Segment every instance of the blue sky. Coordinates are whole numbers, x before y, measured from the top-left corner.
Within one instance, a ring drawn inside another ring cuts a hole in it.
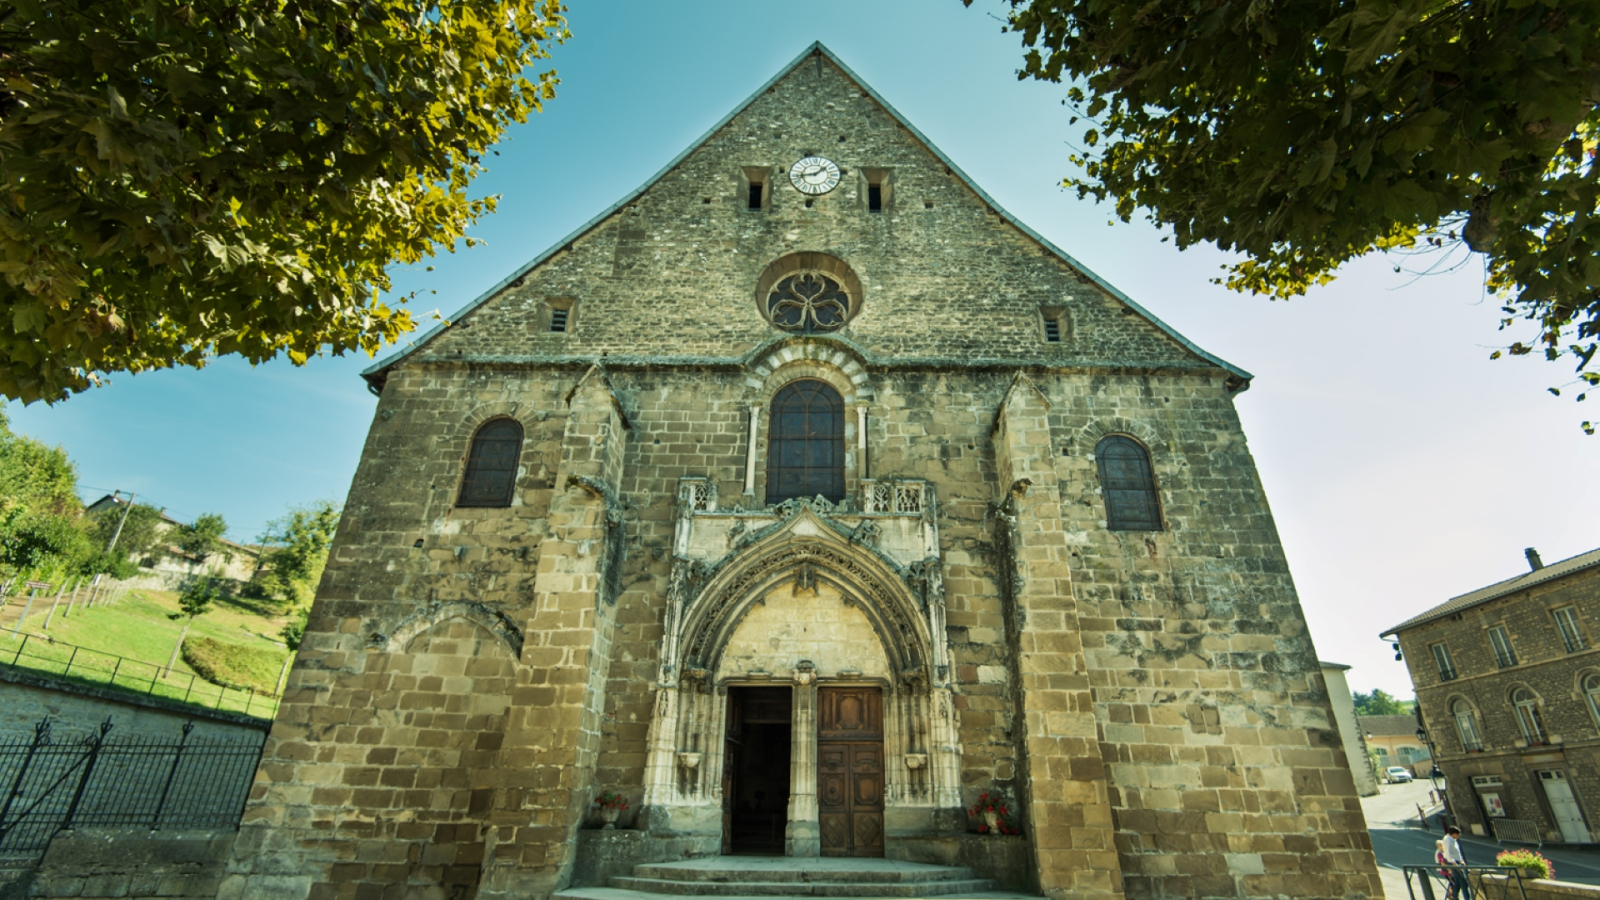
[[[1258,376],[1237,401],[1321,657],[1352,665],[1350,684],[1410,696],[1408,677],[1376,633],[1446,598],[1525,571],[1521,548],[1535,545],[1548,563],[1600,545],[1592,511],[1600,488],[1599,439],[1583,436],[1576,423],[1597,413],[1544,392],[1568,379],[1570,370],[1531,359],[1487,360],[1492,347],[1509,342],[1497,332],[1497,306],[1480,291],[1481,267],[1472,259],[1454,272],[1419,278],[1393,272],[1394,261],[1366,260],[1307,298],[1285,303],[1235,295],[1208,283],[1227,258],[1209,247],[1179,252],[1146,223],[1111,224],[1111,211],[1058,189],[1073,132],[1056,86],[1017,81],[1018,43],[1000,30],[1001,4],[980,0],[969,10],[957,0],[663,3],[577,0],[570,15],[573,40],[554,51],[562,85],[543,113],[511,132],[478,189],[503,195],[498,212],[474,230],[487,244],[434,259],[435,271],[398,271],[395,286],[418,294],[414,310],[451,312],[643,182],[814,40],[820,39],[924,132],[1003,206],[1200,345]],[[85,495],[130,489],[181,518],[221,511],[237,540],[251,540],[288,505],[346,494],[375,404],[357,374],[370,361],[348,356],[257,367],[226,359],[206,368],[113,377],[111,385],[54,406],[8,407],[15,429],[66,447],[78,463]]]

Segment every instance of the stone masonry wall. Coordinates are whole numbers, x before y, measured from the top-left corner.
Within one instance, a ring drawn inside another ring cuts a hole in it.
[[[1083,640],[1118,818],[1118,845],[1130,896],[1381,896],[1367,831],[1312,643],[1255,467],[1222,379],[1148,377],[1052,379],[1048,392],[1064,530]],[[1168,528],[1158,532],[1109,532],[1093,454],[1099,440],[1111,432],[1132,435],[1149,448]]]
[[[1498,776],[1503,782],[1498,792],[1510,818],[1538,821],[1550,839],[1561,839],[1537,772],[1544,770],[1562,771],[1593,832],[1600,832],[1600,724],[1582,689],[1583,679],[1600,671],[1600,569],[1587,569],[1404,631],[1398,636],[1441,767],[1449,778],[1451,804],[1464,826],[1487,828],[1488,821],[1472,790],[1471,775]],[[1510,696],[1519,687],[1528,687],[1540,700],[1540,713],[1548,734],[1548,746],[1529,746],[1517,724]],[[1465,699],[1476,711],[1483,751],[1467,753],[1449,709],[1457,699]],[[1586,646],[1569,653],[1549,611],[1567,605],[1575,606]],[[1486,635],[1493,625],[1507,629],[1517,664],[1499,669]],[[1442,680],[1430,647],[1438,642],[1447,645],[1457,678]]]
[[[1239,377],[1203,358],[1005,221],[836,65],[819,55],[793,69],[647,191],[379,376],[381,397],[222,897],[543,897],[571,881],[579,833],[598,790],[620,790],[638,808],[669,577],[678,478],[707,477],[724,507],[765,505],[766,403],[786,379],[821,376],[846,395],[847,488],[854,495],[862,477],[926,479],[934,488],[954,678],[964,802],[993,789],[1020,808],[1040,885],[1051,897],[1373,897],[1380,891],[1348,770],[1277,536],[1231,403]],[[758,311],[754,284],[771,262],[797,250],[832,254],[855,270],[863,287],[859,314],[837,335],[813,338],[777,334]],[[1114,430],[1149,446],[1169,527],[1152,533],[1108,532],[1092,456],[1096,440]],[[504,510],[453,507],[473,431],[499,415],[517,419],[525,436],[513,504]],[[840,189],[809,202],[786,186],[785,167],[810,150],[833,157],[847,172]],[[885,212],[866,210],[864,170],[888,171]],[[402,752],[420,753],[426,786],[394,784]],[[752,170],[770,180],[764,209],[744,209],[744,179]],[[754,492],[743,493],[751,408],[758,411]],[[1065,340],[1045,343],[1040,308],[1064,310]],[[567,332],[548,331],[550,302],[573,304]]]
[[[865,91],[829,61],[818,56],[781,80],[636,199],[419,350],[413,358],[431,361],[533,361],[560,358],[725,358],[745,354],[774,336],[756,303],[755,284],[768,264],[787,253],[820,250],[854,267],[865,288],[859,314],[838,334],[870,356],[964,360],[1041,359],[1072,365],[1210,366],[1001,218]],[[832,159],[847,172],[838,190],[808,199],[788,186],[788,166],[812,151]],[[889,201],[881,214],[867,211],[865,166],[889,171]],[[743,181],[747,166],[767,172],[769,203],[761,210],[749,210]],[[1044,343],[1040,306],[1064,307],[1069,327],[1062,343]],[[546,306],[551,298],[575,302],[568,332],[550,333]]]

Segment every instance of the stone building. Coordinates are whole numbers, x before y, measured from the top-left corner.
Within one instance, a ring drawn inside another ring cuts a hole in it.
[[[653,178],[366,376],[378,400],[367,442],[223,889],[224,898],[539,897],[664,861],[750,852],[803,859],[841,855],[969,867],[927,891],[970,890],[982,879],[1057,897],[1381,897],[1363,818],[1283,552],[1233,405],[1251,376],[1200,349],[1006,213],[829,51],[812,46]],[[997,836],[967,808],[986,792],[1008,809]],[[600,795],[625,798],[614,830],[601,829]]]
[[[1353,695],[1349,687],[1345,674],[1351,666],[1322,660],[1320,666],[1335,721],[1351,772],[1357,794],[1364,797],[1378,794],[1380,790],[1369,756],[1365,731],[1358,723],[1359,718],[1355,712]]]
[[[1382,633],[1397,640],[1412,679],[1436,763],[1446,777],[1451,810],[1464,827],[1478,834],[1491,834],[1498,828],[1518,837],[1536,830],[1548,842],[1591,843],[1596,830],[1592,805],[1600,800],[1600,630],[1600,549],[1545,566],[1532,547],[1526,553],[1531,571],[1449,600]]]
[[[1431,769],[1431,763],[1418,767],[1419,764],[1429,760],[1430,752],[1419,732],[1418,718],[1413,714],[1357,715],[1357,727],[1361,731],[1368,746],[1378,759],[1376,763],[1381,772],[1392,766],[1403,766],[1417,777],[1426,777]]]

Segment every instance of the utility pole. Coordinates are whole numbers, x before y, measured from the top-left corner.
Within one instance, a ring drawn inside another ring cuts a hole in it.
[[[130,492],[126,507],[120,519],[117,527],[107,547],[107,555],[112,552],[118,540],[129,513],[130,513],[136,493]],[[113,502],[118,502],[116,497],[121,491],[116,491],[113,496]]]
[[[136,493],[130,492],[127,504],[112,537],[108,543],[105,554],[109,557],[113,551],[122,531],[128,516],[131,511]],[[95,590],[99,587],[103,573],[96,573],[91,586],[90,597],[85,607],[93,607]],[[112,495],[113,503],[121,502],[118,498],[121,490],[115,490]]]

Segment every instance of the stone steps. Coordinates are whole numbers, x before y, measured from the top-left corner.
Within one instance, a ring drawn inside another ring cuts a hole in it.
[[[970,869],[958,866],[940,866],[880,859],[753,857],[716,857],[636,866],[630,876],[612,877],[610,887],[574,888],[557,894],[568,900],[650,900],[663,897],[714,897],[724,900],[743,898],[806,897],[851,898],[939,898],[943,900],[962,898],[1019,898],[1023,896],[998,890],[996,881],[977,877]]]
[[[660,900],[661,894],[610,887],[573,888],[558,892],[554,896],[563,900]],[[929,900],[1044,900],[1030,895],[998,890],[977,892],[944,894],[912,894],[911,898],[925,897]],[[773,895],[734,896],[718,897],[718,900],[772,900]],[[864,895],[851,895],[862,900],[870,900]],[[796,893],[787,896],[801,897],[810,895]],[[841,897],[833,900],[849,900]]]
[[[907,882],[837,881],[808,881],[695,882],[631,877],[612,878],[612,886],[622,889],[660,895],[732,897],[863,897],[910,898],[994,891],[998,886],[996,882],[984,879],[943,879]]]

